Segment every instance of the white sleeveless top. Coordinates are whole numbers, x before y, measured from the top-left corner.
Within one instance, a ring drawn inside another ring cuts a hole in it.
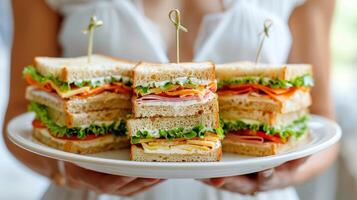
[[[88,22],[90,16],[95,15],[106,23],[102,27],[96,30],[94,42],[94,52],[135,61],[145,60],[145,61],[168,62],[167,48],[155,24],[143,14],[139,1],[131,0],[47,0],[50,6],[62,14],[64,19],[59,37],[59,42],[62,47],[64,56],[68,57],[85,55],[87,47],[87,36],[82,35],[82,30]],[[211,60],[217,63],[221,63],[242,60],[255,60],[257,49],[260,39],[259,34],[262,30],[264,20],[269,19],[273,20],[270,37],[265,43],[261,53],[261,62],[272,63],[287,63],[292,41],[288,25],[288,20],[292,10],[303,2],[303,0],[227,0],[223,2],[226,10],[222,13],[218,13],[205,16],[200,27],[198,36],[195,43],[194,56],[195,61]],[[289,188],[261,193],[253,197],[217,190],[194,180],[168,180],[143,193],[129,199],[146,199],[150,200],[159,199],[175,199],[179,200],[186,199],[216,200],[220,199],[259,200],[271,199],[278,200],[295,200],[299,198],[293,188]],[[97,196],[92,193],[64,188],[59,188],[52,185],[43,199],[76,199],[86,197],[90,199],[128,199],[105,195]]]

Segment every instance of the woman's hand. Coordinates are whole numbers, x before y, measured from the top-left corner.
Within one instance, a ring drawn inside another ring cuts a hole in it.
[[[73,188],[86,189],[92,190],[100,194],[110,194],[124,196],[129,196],[134,195],[146,190],[163,181],[164,180],[156,179],[142,178],[119,176],[101,173],[85,169],[70,163],[65,163],[64,184],[68,186]]]
[[[214,187],[232,192],[234,192],[248,195],[252,195],[258,192],[271,190],[285,187],[297,184],[296,179],[299,169],[308,158],[303,158],[291,161],[290,161],[279,166],[275,168],[252,174],[238,176],[206,179],[203,182]]]

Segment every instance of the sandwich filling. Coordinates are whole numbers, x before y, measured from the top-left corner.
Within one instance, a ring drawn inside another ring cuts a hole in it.
[[[131,144],[141,145],[145,153],[163,153],[167,154],[172,153],[176,153],[180,154],[205,152],[210,151],[219,147],[220,145],[220,141],[224,136],[222,128],[213,129],[204,127],[203,125],[198,125],[190,129],[181,128],[177,128],[169,130],[150,130],[138,131],[133,135],[131,137]]]
[[[182,78],[177,78],[170,81],[155,82],[144,85],[136,86],[133,91],[136,93],[139,98],[137,99],[146,100],[158,99],[167,100],[172,100],[176,99],[183,100],[192,100],[192,98],[203,98],[211,92],[216,92],[217,88],[217,84],[216,81],[201,80],[194,78],[184,77],[180,77]]]
[[[120,76],[116,76],[104,77],[96,78],[88,80],[79,80],[72,82],[64,82],[55,77],[51,76],[43,76],[37,71],[35,67],[31,66],[26,66],[23,71],[23,75],[28,84],[33,85],[43,90],[48,92],[52,92],[56,93],[63,98],[69,98],[73,96],[85,97],[101,93],[105,91],[116,92],[114,93],[132,94],[131,84],[132,85],[130,77]]]
[[[310,73],[302,76],[297,77],[291,80],[286,80],[272,79],[260,77],[245,77],[226,80],[220,80],[218,83],[218,94],[222,96],[227,95],[241,95],[248,94],[258,96],[268,96],[273,99],[279,101],[285,98],[292,96],[295,92],[300,91],[309,92],[311,87],[315,84]]]
[[[113,122],[109,124],[92,124],[88,126],[84,127],[76,127],[70,128],[63,126],[58,125],[49,115],[47,107],[43,105],[33,102],[31,102],[29,106],[29,111],[35,112],[35,118],[31,124],[36,128],[47,128],[52,136],[62,139],[71,140],[88,140],[93,139],[109,134],[113,134],[117,136],[126,136],[126,124],[124,120],[117,122]]]
[[[223,129],[225,133],[228,140],[244,142],[258,143],[271,142],[283,144],[289,141],[290,138],[292,137],[297,139],[307,132],[308,129],[307,122],[310,116],[306,115],[298,119],[287,125],[273,126],[265,124],[255,123],[250,123],[245,120],[231,120],[227,121],[223,120]]]

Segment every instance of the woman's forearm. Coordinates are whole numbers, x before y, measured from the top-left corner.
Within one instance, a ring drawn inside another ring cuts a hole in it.
[[[305,62],[313,65],[313,69],[315,82],[315,86],[312,91],[312,97],[313,103],[311,107],[311,112],[331,119],[335,118],[330,85],[330,30],[335,2],[334,0],[311,0],[295,10],[292,15],[289,23],[294,41],[290,55],[289,62],[298,63]],[[337,156],[339,143],[328,149],[313,155],[309,157],[307,161],[302,165],[298,169],[294,175],[293,179],[294,183],[299,184],[316,175],[322,172],[332,165]]]
[[[313,155],[308,158],[305,163],[300,166],[299,167],[296,172],[292,178],[292,185],[297,185],[302,183],[310,179],[311,178],[316,176],[323,172],[330,167],[335,160],[338,154],[338,144],[336,144],[331,147],[323,151]]]
[[[12,50],[10,84],[10,93],[9,102],[5,118],[4,129],[4,140],[9,150],[17,159],[30,168],[39,173],[46,176],[50,176],[56,168],[56,164],[54,160],[37,155],[22,149],[13,144],[6,136],[6,126],[10,119],[26,111],[27,102],[24,98],[26,85],[22,78],[22,71],[23,67],[33,62],[33,58],[38,55],[49,56],[59,56],[59,47],[57,41],[57,34],[60,22],[60,18],[59,15],[49,8],[43,0],[33,0],[27,1],[13,0],[12,4],[14,20],[14,38]]]

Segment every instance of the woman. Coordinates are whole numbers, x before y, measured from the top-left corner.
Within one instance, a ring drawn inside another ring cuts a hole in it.
[[[190,32],[181,34],[181,60],[188,61],[212,60],[219,63],[241,60],[254,60],[259,42],[258,34],[262,29],[264,19],[272,19],[274,23],[269,37],[264,45],[260,61],[273,63],[304,62],[313,64],[316,83],[313,93],[314,104],[311,109],[313,113],[333,118],[329,84],[329,33],[334,4],[334,0],[309,0],[305,2],[298,0],[248,0],[225,1],[217,0],[208,1],[203,0],[189,1],[171,1],[149,0],[144,1],[126,0],[97,1],[93,0],[35,0],[27,1],[13,0],[15,31],[12,58],[10,101],[6,117],[6,121],[25,111],[26,103],[23,97],[25,85],[21,78],[22,67],[31,62],[33,57],[41,55],[52,56],[77,56],[86,54],[87,39],[81,33],[91,15],[95,15],[106,24],[96,31],[94,51],[135,61],[142,60],[164,62],[175,59],[175,38],[173,25],[169,23],[167,16],[169,9],[176,8],[181,9],[183,25],[188,28]],[[245,199],[298,199],[295,191],[290,187],[305,181],[328,168],[335,159],[337,152],[336,146],[310,157],[289,162],[271,170],[243,176],[226,177],[203,180],[164,180],[124,177],[104,174],[84,169],[66,162],[62,169],[55,160],[32,154],[17,147],[6,139],[7,146],[14,156],[30,168],[60,184],[60,186],[52,185],[43,198],[48,199],[58,199],[97,198],[103,193],[121,196],[131,196],[135,199],[226,199],[230,198]],[[252,198],[240,194],[252,194],[261,192]]]

